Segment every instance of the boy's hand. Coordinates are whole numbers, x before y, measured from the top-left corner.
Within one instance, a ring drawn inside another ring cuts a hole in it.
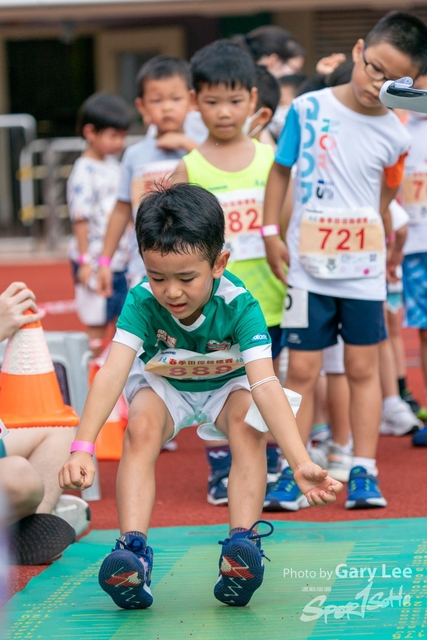
[[[331,73],[342,63],[346,60],[346,55],[342,53],[335,53],[323,58],[319,60],[316,66],[316,73],[322,75],[327,75]]]
[[[93,482],[95,474],[95,467],[90,454],[80,451],[72,453],[68,461],[61,469],[58,476],[59,484],[62,489],[75,490],[82,490],[91,486]]]
[[[88,281],[90,278],[92,274],[93,270],[91,265],[87,264],[84,264],[79,266],[77,273],[77,280],[83,285],[87,285]]]
[[[327,471],[312,462],[305,462],[298,466],[294,473],[295,480],[311,506],[319,505],[324,506],[328,503],[334,502],[336,498],[335,494],[343,489],[343,485],[339,482],[329,477]]]
[[[198,146],[196,142],[182,133],[176,132],[169,132],[160,136],[157,140],[157,147],[164,150],[174,150],[183,149],[189,152]]]
[[[110,267],[106,266],[99,266],[97,280],[97,293],[107,298],[111,297],[113,292],[112,289],[112,273]]]
[[[274,275],[285,284],[288,284],[283,266],[283,262],[289,266],[290,259],[289,258],[289,253],[286,245],[279,236],[271,236],[264,238],[267,260]]]

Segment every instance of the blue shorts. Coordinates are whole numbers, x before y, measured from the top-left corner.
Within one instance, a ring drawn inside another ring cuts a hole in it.
[[[7,455],[4,443],[2,439],[0,439],[0,459],[6,457]]]
[[[281,352],[285,345],[285,330],[278,325],[269,328],[268,329],[272,342],[272,358],[273,360],[279,356]]]
[[[427,253],[417,253],[405,256],[402,266],[403,274],[403,290],[406,320],[406,326],[421,329],[427,329]]]
[[[125,301],[128,290],[126,275],[126,271],[112,273],[113,277],[112,285],[113,293],[111,297],[106,299],[106,304],[104,308],[102,320],[94,322],[86,321],[85,317],[80,317],[79,313],[80,309],[77,306],[77,312],[82,322],[88,326],[92,326],[97,325],[102,326],[106,325],[113,320],[117,319],[120,314]],[[79,266],[77,263],[71,262],[74,282],[77,286],[79,284],[76,278]],[[91,304],[91,297],[93,298],[95,304],[95,297],[99,298],[101,297],[91,291],[87,291],[87,300],[84,301],[85,304]]]
[[[321,350],[336,344],[338,335],[341,335],[346,344],[363,346],[377,344],[387,338],[385,327],[383,301],[377,301],[340,298],[308,292],[308,328],[302,329],[286,329],[286,346],[295,350],[314,351]]]

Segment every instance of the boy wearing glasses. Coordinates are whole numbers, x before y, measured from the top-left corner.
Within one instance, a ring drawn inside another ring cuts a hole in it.
[[[395,115],[384,107],[378,98],[383,81],[407,76],[416,77],[427,70],[427,26],[407,13],[393,12],[381,19],[364,40],[358,40],[352,51],[354,66],[351,81],[347,84],[304,95],[294,100],[278,144],[276,156],[267,184],[264,209],[264,238],[268,262],[276,276],[284,281],[283,261],[289,264],[288,282],[291,286],[308,292],[307,328],[288,329],[287,343],[291,352],[286,386],[302,394],[303,399],[297,420],[303,440],[307,441],[312,423],[315,384],[322,365],[322,349],[336,344],[339,332],[345,343],[345,365],[351,392],[350,413],[354,443],[354,461],[350,476],[347,509],[383,507],[387,504],[378,486],[376,452],[381,413],[381,395],[378,360],[378,344],[386,337],[383,313],[383,302],[386,296],[386,267],[394,267],[394,238],[388,207],[403,177],[404,159],[410,144],[408,134]],[[296,168],[293,209],[289,222],[285,245],[280,238],[278,223],[293,164]],[[283,477],[292,480],[288,469],[284,468]],[[285,482],[279,484],[286,491]]]

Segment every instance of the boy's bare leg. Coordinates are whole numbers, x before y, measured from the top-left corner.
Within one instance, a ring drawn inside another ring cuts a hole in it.
[[[99,326],[88,326],[87,331],[91,350],[95,358],[101,355],[104,350],[105,346],[101,343],[97,346],[95,341],[102,341],[105,339],[107,327],[106,325],[101,325]]]
[[[328,397],[328,405],[332,435],[334,442],[343,446],[348,444],[351,430],[350,415],[350,396],[348,380],[346,374],[327,374],[327,379],[328,387],[327,391]]]
[[[9,508],[7,514],[6,525],[10,525],[27,516],[34,514],[43,498],[44,490],[42,479],[29,462],[24,458],[20,456],[9,456],[0,460],[0,492],[5,496]]]
[[[20,456],[26,459],[41,478],[44,489],[44,496],[36,510],[37,513],[51,513],[57,502],[62,492],[58,482],[58,472],[68,459],[71,445],[75,437],[76,428],[64,427],[35,427],[10,430],[5,440],[7,456]]]
[[[386,313],[388,333],[392,346],[395,360],[396,372],[398,378],[404,378],[406,375],[406,358],[403,340],[401,331],[403,314],[401,309],[396,313],[388,311]]]
[[[375,459],[376,455],[382,404],[379,368],[379,345],[358,346],[345,344],[345,367],[350,387],[350,417],[352,428],[354,444],[354,456]]]
[[[121,534],[131,531],[137,531],[147,534],[155,497],[155,465],[162,446],[173,434],[173,420],[163,400],[150,388],[143,388],[138,391],[131,403],[129,410],[128,425],[124,435],[123,452],[118,471],[117,480],[117,500]]]
[[[245,390],[238,390],[230,394],[216,421],[217,428],[228,436],[232,457],[232,462],[228,485],[228,494],[230,529],[240,527],[249,529],[261,516],[264,500],[267,475],[266,452],[266,435],[258,431],[244,422],[244,419],[252,401],[251,394]]]
[[[302,351],[291,349],[289,351],[289,366],[285,386],[291,390],[296,392],[302,395],[302,401],[296,417],[301,437],[304,443],[308,442],[313,422],[314,414],[314,407],[315,389],[322,365],[322,351]]]

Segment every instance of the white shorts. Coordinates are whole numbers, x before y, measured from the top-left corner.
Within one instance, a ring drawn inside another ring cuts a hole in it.
[[[230,394],[238,389],[245,389],[250,393],[249,382],[245,374],[230,380],[221,387],[212,391],[197,392],[179,391],[165,378],[145,371],[145,366],[140,358],[136,358],[129,375],[124,392],[127,401],[130,405],[137,392],[142,388],[150,387],[165,402],[174,424],[174,433],[170,440],[176,436],[180,430],[187,427],[196,426],[199,437],[205,440],[227,440],[227,436],[216,428],[215,422]],[[268,429],[253,401],[245,418],[245,422],[257,430],[266,433]],[[284,390],[295,416],[301,401],[301,395],[288,390]]]

